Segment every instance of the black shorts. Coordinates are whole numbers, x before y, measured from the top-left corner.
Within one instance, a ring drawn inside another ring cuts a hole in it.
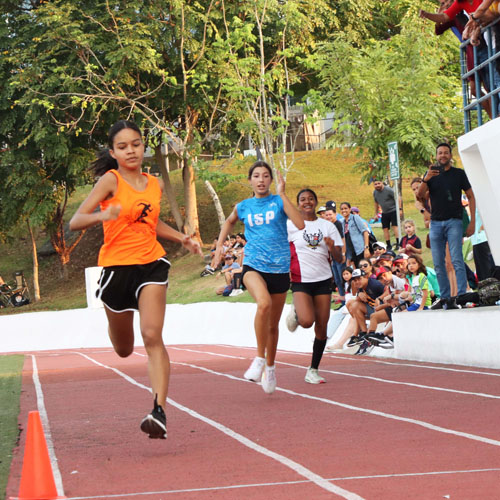
[[[291,287],[292,292],[302,292],[307,294],[311,296],[322,295],[330,295],[332,291],[332,279],[331,278],[321,281],[316,282],[298,283],[292,282]]]
[[[138,301],[140,292],[144,286],[151,284],[167,285],[168,281],[168,276],[170,263],[164,256],[154,262],[142,265],[130,265],[103,267],[96,292],[96,297],[102,300],[108,309],[114,312],[138,311]]]
[[[262,272],[244,264],[242,274],[242,281],[244,285],[244,276],[246,272],[252,271],[256,272],[261,275],[265,282],[269,293],[272,294],[278,294],[287,292],[290,287],[290,278],[289,273],[268,273]]]
[[[393,225],[391,226],[397,226],[397,215],[396,211],[391,211],[393,212],[386,213],[382,213],[381,221],[382,225],[382,228],[390,228],[391,224]]]

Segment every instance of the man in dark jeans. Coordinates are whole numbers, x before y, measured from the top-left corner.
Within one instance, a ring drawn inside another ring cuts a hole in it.
[[[387,249],[391,250],[390,235],[390,227],[392,226],[394,235],[396,239],[395,248],[398,248],[399,234],[397,223],[397,217],[395,197],[393,189],[388,186],[385,186],[381,180],[375,179],[373,183],[375,189],[373,193],[374,201],[374,218],[376,219],[378,215],[378,208],[380,205],[382,212],[382,217],[381,219],[384,236],[386,240]]]
[[[450,298],[450,285],[446,271],[445,259],[446,243],[448,245],[457,280],[458,296],[467,292],[467,277],[462,253],[463,225],[462,191],[464,191],[468,199],[471,217],[470,222],[466,230],[466,236],[470,236],[474,233],[476,205],[471,186],[464,171],[451,166],[452,154],[451,146],[446,143],[442,143],[437,146],[436,153],[436,163],[426,173],[416,195],[423,199],[429,194],[431,205],[431,221],[429,234],[433,261],[440,289],[441,300],[431,308],[456,308],[455,301]]]

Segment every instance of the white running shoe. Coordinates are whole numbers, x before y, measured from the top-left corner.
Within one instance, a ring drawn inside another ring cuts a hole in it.
[[[292,304],[290,310],[286,318],[286,325],[288,329],[290,332],[294,332],[297,328],[299,324],[294,305]]]
[[[264,372],[262,373],[261,384],[263,389],[267,394],[271,394],[275,391],[276,387],[276,380],[275,367],[266,366]]]
[[[319,375],[318,370],[319,369],[308,368],[308,369],[305,376],[305,382],[312,384],[321,384],[327,382],[324,378]]]
[[[255,357],[250,366],[244,374],[244,378],[251,381],[257,382],[261,379],[262,373],[264,369],[265,363],[265,359],[260,357]]]

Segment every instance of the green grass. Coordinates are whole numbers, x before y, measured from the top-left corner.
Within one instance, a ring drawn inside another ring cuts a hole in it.
[[[18,432],[17,421],[19,410],[19,400],[21,389],[21,373],[25,356],[19,355],[11,355],[7,356],[0,356],[0,399],[1,403],[0,408],[0,491],[4,498],[12,456],[12,451],[18,439]]]

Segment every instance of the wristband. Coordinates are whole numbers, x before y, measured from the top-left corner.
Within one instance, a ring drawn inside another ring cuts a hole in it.
[[[479,23],[479,21],[475,16],[474,18],[474,14],[470,14],[472,15],[470,16],[473,21],[477,23]]]

